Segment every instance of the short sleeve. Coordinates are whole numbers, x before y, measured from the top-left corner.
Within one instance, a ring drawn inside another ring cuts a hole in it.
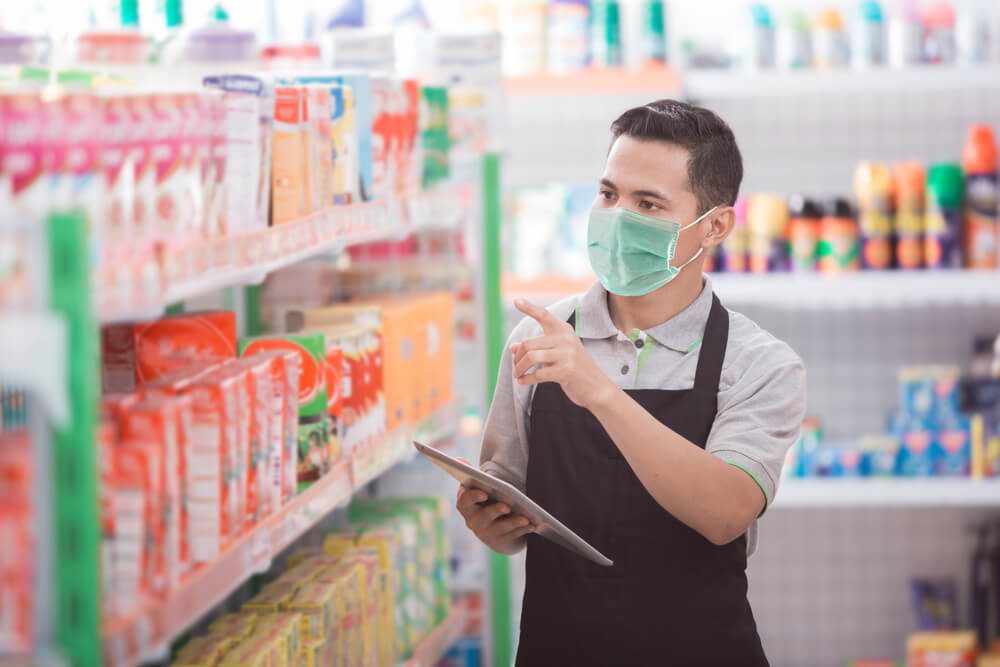
[[[718,412],[706,445],[707,451],[746,472],[758,483],[766,498],[766,507],[774,499],[787,451],[798,439],[806,408],[806,376],[804,364],[788,345],[753,326],[754,330],[740,342],[740,347],[724,366],[718,399]],[[735,337],[730,334],[731,347]]]

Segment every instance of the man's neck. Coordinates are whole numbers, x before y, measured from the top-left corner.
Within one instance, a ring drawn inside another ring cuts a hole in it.
[[[701,263],[697,262],[684,269],[674,280],[646,295],[634,297],[626,297],[608,293],[608,309],[612,321],[618,330],[627,334],[634,329],[648,330],[671,319],[692,304],[701,293],[703,286]]]

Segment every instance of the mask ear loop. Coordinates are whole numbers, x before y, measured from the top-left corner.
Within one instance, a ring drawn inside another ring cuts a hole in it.
[[[718,205],[713,207],[700,216],[695,220],[689,224],[681,228],[679,232],[690,228],[696,225],[702,221],[713,212],[718,209]],[[679,272],[685,268],[699,257],[703,253],[704,249],[703,247],[699,247],[698,251],[688,260],[678,267],[676,267]]]

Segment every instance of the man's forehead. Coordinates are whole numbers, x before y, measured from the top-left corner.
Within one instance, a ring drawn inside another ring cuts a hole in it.
[[[685,148],[668,142],[651,140],[639,140],[623,135],[613,143],[606,160],[603,177],[619,189],[638,190],[690,190],[687,167],[690,154]]]

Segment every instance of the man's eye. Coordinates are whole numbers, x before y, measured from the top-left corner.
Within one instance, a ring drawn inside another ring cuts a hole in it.
[[[602,190],[600,193],[601,197],[606,200],[610,200],[614,198],[614,194],[610,191],[606,190]]]
[[[653,211],[659,207],[657,205],[647,200],[641,200],[639,203],[639,207],[645,210]]]

